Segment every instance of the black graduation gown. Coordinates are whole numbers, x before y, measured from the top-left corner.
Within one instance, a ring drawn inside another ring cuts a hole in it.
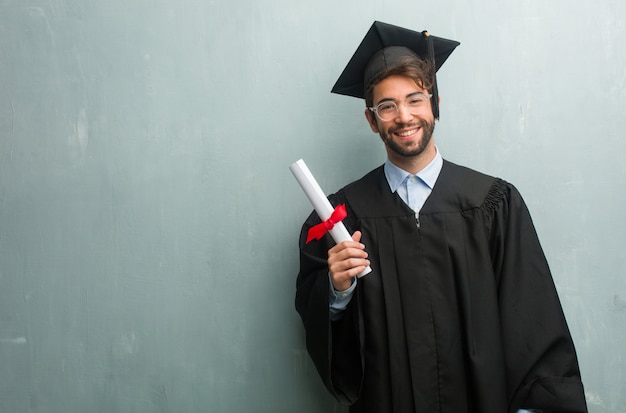
[[[359,280],[352,300],[340,321],[330,321],[327,251],[334,243],[328,234],[321,240],[305,244],[307,229],[320,221],[314,212],[304,224],[300,239],[301,263],[297,283],[296,306],[305,326],[307,348],[327,388],[342,404],[351,405],[350,413],[434,413],[492,413],[515,412],[518,408],[541,409],[545,412],[587,412],[575,350],[548,266],[527,209],[518,191],[509,183],[445,161],[434,189],[422,209],[417,223],[413,212],[388,186],[382,166],[330,197],[333,204],[346,203],[349,215],[344,221],[350,232],[361,229],[373,271]]]

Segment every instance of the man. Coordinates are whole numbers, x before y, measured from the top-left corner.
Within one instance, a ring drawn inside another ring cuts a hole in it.
[[[439,113],[435,72],[459,43],[375,21],[332,91],[366,99],[365,115],[373,132],[378,133],[386,146],[387,162],[330,197],[333,205],[345,205],[348,215],[343,221],[354,239],[335,246],[329,236],[306,243],[308,229],[321,222],[314,212],[305,222],[301,236],[300,271],[297,282],[296,307],[304,322],[308,350],[328,390],[353,413],[471,412],[482,413],[518,412],[527,409],[544,412],[587,412],[575,350],[542,249],[525,205],[518,191],[509,183],[443,160],[434,143],[433,132]],[[368,265],[373,271],[361,278],[355,277]]]

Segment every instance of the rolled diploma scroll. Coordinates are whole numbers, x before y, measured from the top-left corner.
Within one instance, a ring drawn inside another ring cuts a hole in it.
[[[334,209],[321,189],[319,185],[311,173],[304,161],[301,159],[291,165],[289,168],[307,196],[312,204],[316,212],[323,221],[327,220],[333,213]],[[342,222],[338,222],[329,232],[336,243],[353,240]],[[356,276],[360,278],[372,271],[368,265],[361,273]]]

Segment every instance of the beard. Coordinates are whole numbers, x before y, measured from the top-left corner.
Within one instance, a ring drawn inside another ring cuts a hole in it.
[[[385,145],[393,152],[398,155],[404,157],[413,157],[421,154],[425,149],[433,136],[435,125],[434,121],[430,122],[426,120],[421,120],[416,123],[413,123],[400,125],[392,130],[391,129],[385,132],[381,132],[380,136]],[[413,128],[416,127],[420,127],[422,132],[421,140],[417,141],[417,146],[407,147],[398,142],[394,141],[392,136],[394,131],[405,128]]]

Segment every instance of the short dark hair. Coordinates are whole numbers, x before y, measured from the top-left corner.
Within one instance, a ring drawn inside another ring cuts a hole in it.
[[[367,107],[373,106],[373,90],[375,86],[383,80],[391,76],[396,75],[404,76],[413,79],[419,87],[429,91],[431,94],[435,83],[435,71],[432,61],[414,56],[407,56],[401,59],[400,63],[384,71],[378,76],[366,87],[365,94],[365,102]]]

